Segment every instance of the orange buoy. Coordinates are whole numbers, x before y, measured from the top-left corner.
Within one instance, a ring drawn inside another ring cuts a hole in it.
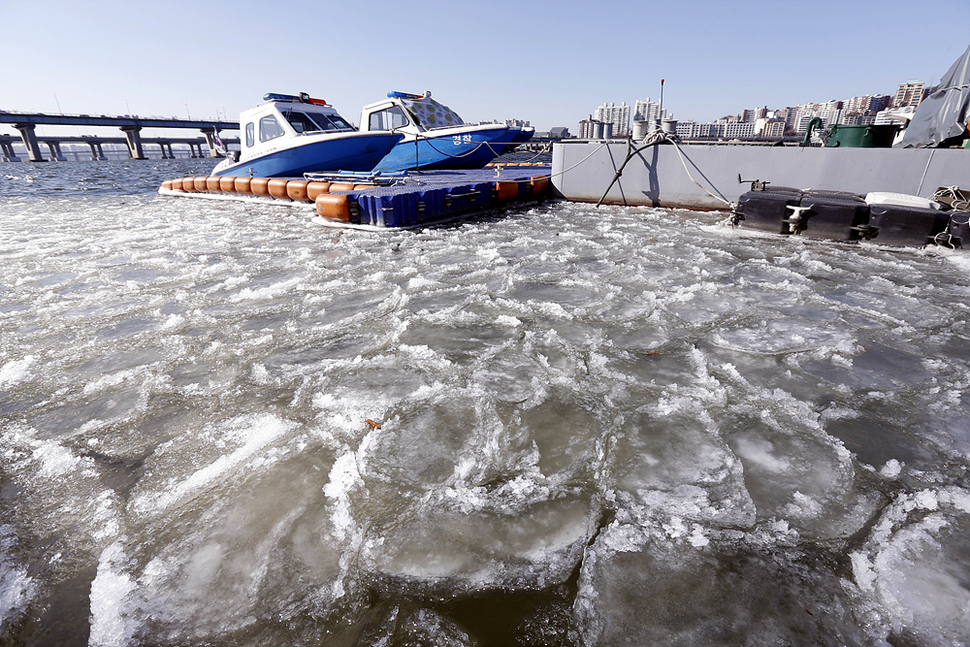
[[[272,178],[268,180],[267,189],[272,197],[279,199],[288,199],[286,187],[287,185],[287,179]]]
[[[288,182],[287,181],[285,189],[287,196],[294,201],[306,202],[310,201],[307,192],[308,181],[300,180],[292,180]]]
[[[234,180],[234,188],[236,193],[243,194],[251,194],[251,178],[247,177],[236,177]]]
[[[235,192],[235,177],[229,176],[221,176],[220,179],[220,189],[222,192],[226,192],[230,193]]]
[[[335,182],[330,184],[330,191],[331,193],[343,191],[351,191],[355,189],[355,185],[353,183],[343,182]]]
[[[162,189],[168,190],[172,190],[173,186],[174,180],[165,180],[162,184]]]
[[[315,201],[319,194],[328,193],[330,189],[330,183],[327,182],[311,181],[307,184],[306,191],[307,197],[309,201]]]
[[[182,185],[182,190],[186,192],[195,192],[194,177],[185,177],[181,179]]]
[[[345,222],[350,222],[349,196],[345,194],[338,195],[326,193],[318,195],[315,201],[316,212],[323,218]]]
[[[548,190],[550,181],[549,176],[535,176],[530,178],[530,182],[532,187],[532,194],[535,196],[542,195]]]
[[[269,178],[252,178],[250,184],[250,188],[253,195],[265,197],[270,197],[268,185],[269,183]]]
[[[206,179],[206,188],[208,192],[221,192],[221,178],[217,176],[208,176]]]
[[[518,197],[519,187],[517,182],[500,182],[495,183],[496,192],[495,193],[496,199],[501,202],[512,200]]]
[[[207,192],[207,176],[199,176],[194,178],[194,188],[196,192]]]

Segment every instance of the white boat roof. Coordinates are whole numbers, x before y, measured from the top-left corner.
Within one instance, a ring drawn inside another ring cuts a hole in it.
[[[372,108],[390,102],[396,103],[405,109],[415,120],[420,127],[428,129],[452,127],[464,125],[464,121],[456,112],[432,98],[430,92],[420,95],[392,91],[388,93],[388,99],[366,106],[363,111],[367,112]]]

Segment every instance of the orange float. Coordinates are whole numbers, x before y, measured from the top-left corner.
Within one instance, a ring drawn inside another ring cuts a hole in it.
[[[194,190],[197,192],[203,192],[207,191],[207,176],[200,176],[193,179],[194,185]]]
[[[226,192],[230,193],[235,192],[235,177],[229,176],[221,176],[220,179],[220,189],[222,192]]]
[[[306,202],[310,201],[307,191],[308,183],[307,181],[299,180],[292,180],[286,183],[285,192],[290,199],[295,201]]]
[[[329,189],[331,193],[343,191],[351,191],[355,189],[355,185],[353,183],[345,182],[335,182],[330,184],[330,189]]]
[[[517,182],[495,182],[495,196],[498,201],[501,202],[512,200],[518,197],[519,190],[519,186]]]
[[[319,194],[315,200],[315,206],[317,214],[324,218],[344,222],[350,222],[350,205],[349,196],[345,194],[338,194]]]
[[[268,188],[269,182],[269,178],[260,178],[252,178],[250,184],[250,189],[253,195],[264,197],[270,197],[271,195]]]
[[[234,189],[236,193],[243,194],[251,194],[251,178],[247,177],[236,177],[234,180]]]
[[[280,199],[288,199],[287,190],[287,179],[272,178],[268,180],[267,187],[268,192],[273,198]]]
[[[547,176],[535,176],[530,178],[530,182],[532,187],[532,194],[536,196],[544,194],[549,189],[550,178]]]
[[[209,192],[221,192],[221,178],[217,176],[210,176],[206,178],[206,190]]]
[[[307,185],[306,190],[308,201],[315,201],[320,194],[329,193],[330,187],[330,182],[310,181]]]

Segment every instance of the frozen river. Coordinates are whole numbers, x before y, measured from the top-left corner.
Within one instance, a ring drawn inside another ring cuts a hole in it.
[[[154,194],[163,179],[207,173],[211,161],[0,164],[0,644],[126,646],[448,645],[600,646],[631,645],[967,645],[970,635],[970,257],[962,254],[741,235],[720,224],[726,215],[547,202],[440,228],[380,234],[320,227],[308,209],[161,197]]]

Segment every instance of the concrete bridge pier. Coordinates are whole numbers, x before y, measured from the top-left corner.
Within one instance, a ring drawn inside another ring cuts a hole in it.
[[[146,159],[144,153],[140,135],[141,127],[137,126],[122,126],[121,129],[125,135],[129,152],[129,159],[136,160],[142,160]]]
[[[15,154],[12,143],[5,139],[0,141],[0,150],[2,148],[3,160],[7,162],[18,162],[21,160]]]
[[[172,148],[172,143],[165,141],[160,141],[159,144],[161,151],[161,159],[175,159],[175,157]]]
[[[201,131],[205,137],[205,140],[209,150],[208,158],[216,158],[221,156],[216,148],[215,141],[215,129],[202,129]],[[201,156],[201,144],[200,146],[200,158]]]
[[[93,161],[104,160],[107,158],[104,155],[101,143],[98,141],[92,140],[88,140],[87,142],[91,149],[91,158]]]
[[[42,156],[38,141],[35,132],[35,125],[31,123],[24,124],[20,123],[14,125],[14,127],[21,132],[23,142],[27,149],[30,162],[42,162],[46,161]]]
[[[59,141],[54,141],[48,140],[44,142],[48,147],[50,152],[50,156],[52,160],[63,161],[65,160],[61,150]]]

